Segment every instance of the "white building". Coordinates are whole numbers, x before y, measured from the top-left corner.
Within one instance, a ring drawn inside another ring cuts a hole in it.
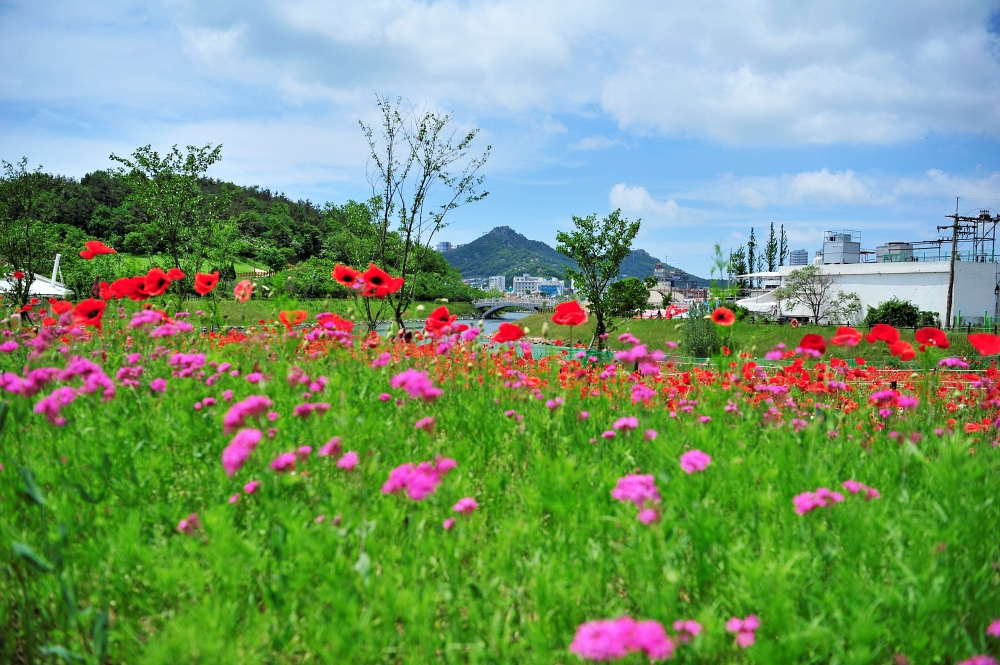
[[[518,296],[538,295],[555,296],[562,295],[565,289],[564,281],[553,278],[534,277],[528,274],[513,277],[513,295]]]
[[[489,290],[496,290],[502,292],[506,292],[506,279],[505,275],[489,276],[488,285]]]
[[[947,326],[946,317],[950,262],[946,259],[921,261],[825,264],[819,266],[822,274],[832,275],[834,279],[831,298],[841,291],[857,293],[862,303],[862,319],[868,309],[894,297],[912,302],[922,311],[936,312],[941,323]],[[996,318],[1000,313],[1000,264],[986,262],[956,261],[952,311],[952,318],[961,317],[956,325],[981,324],[985,318]],[[755,273],[746,277],[760,278],[764,287],[758,295],[740,300],[736,303],[756,312],[772,316],[811,318],[812,310],[801,305],[791,309],[782,307],[769,290],[778,287],[796,266],[781,266],[777,272]]]

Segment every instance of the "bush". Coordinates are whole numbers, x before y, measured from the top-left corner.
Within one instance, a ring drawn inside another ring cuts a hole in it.
[[[916,305],[906,300],[901,300],[894,296],[890,299],[881,303],[877,306],[869,309],[862,324],[869,327],[879,323],[887,324],[899,328],[935,327],[939,325],[937,312],[920,311]]]
[[[710,312],[704,304],[693,304],[689,310],[688,317],[681,329],[681,349],[687,355],[702,358],[709,357],[721,349],[722,342],[716,326],[710,319],[703,318]]]

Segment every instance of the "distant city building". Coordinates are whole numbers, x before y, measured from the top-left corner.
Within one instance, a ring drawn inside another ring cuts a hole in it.
[[[446,241],[442,241],[435,245],[435,249],[440,253],[446,253],[454,249],[452,243]]]
[[[478,278],[472,278],[462,279],[462,282],[471,287],[486,291],[489,287],[489,280],[493,278],[486,278],[480,277]]]
[[[488,282],[488,290],[496,290],[502,292],[506,292],[506,279],[505,275],[498,275],[489,277]]]
[[[548,296],[553,296],[562,295],[565,289],[564,281],[553,278],[534,277],[528,274],[513,277],[513,295],[518,296],[536,295],[540,294]]]
[[[806,266],[809,262],[809,258],[808,251],[804,249],[798,249],[789,251],[789,265],[794,266]]]

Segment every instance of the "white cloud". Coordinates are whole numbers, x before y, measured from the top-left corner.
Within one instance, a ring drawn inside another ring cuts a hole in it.
[[[598,150],[610,148],[622,144],[621,140],[613,139],[599,135],[586,137],[568,145],[571,150],[582,151]]]
[[[853,171],[849,170],[841,172],[831,173],[826,167],[819,171],[798,173],[790,181],[786,195],[792,200],[824,203],[856,205],[861,204],[872,204],[886,200],[880,197],[879,201],[875,201],[875,196],[856,175]]]
[[[643,186],[629,186],[624,183],[620,183],[613,186],[609,194],[609,201],[612,208],[620,208],[627,213],[649,213],[668,220],[675,220],[679,217],[680,208],[674,200],[656,201]]]

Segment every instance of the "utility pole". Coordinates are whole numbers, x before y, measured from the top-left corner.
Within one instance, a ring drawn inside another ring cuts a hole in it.
[[[947,298],[946,317],[945,324],[952,328],[954,327],[952,319],[953,295],[955,272],[955,264],[957,249],[957,239],[959,215],[958,214],[960,197],[956,197],[956,210],[953,216],[953,232],[948,289]]]

